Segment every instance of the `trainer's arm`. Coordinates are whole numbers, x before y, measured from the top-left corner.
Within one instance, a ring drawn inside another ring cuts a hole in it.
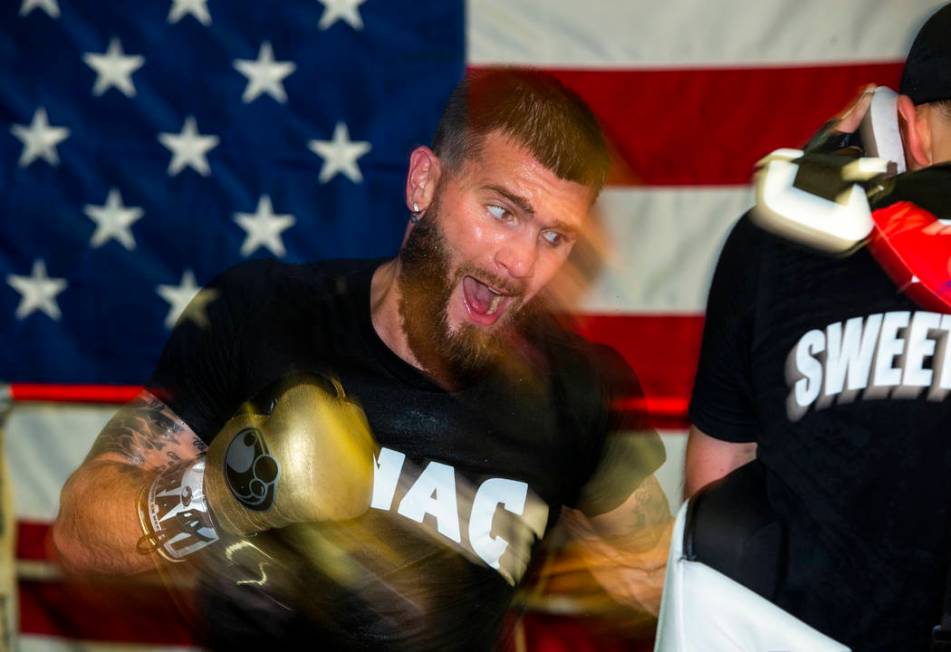
[[[101,432],[86,459],[67,481],[61,493],[59,513],[52,530],[53,541],[64,567],[71,572],[130,574],[154,569],[153,556],[138,553],[135,546],[143,533],[138,520],[137,502],[141,493],[160,471],[196,457],[205,450],[205,445],[183,421],[165,404],[147,391],[143,391],[138,397],[119,410]]]
[[[686,451],[684,495],[687,499],[708,484],[723,477],[756,458],[757,443],[736,443],[724,441],[708,435],[692,425],[689,431]]]

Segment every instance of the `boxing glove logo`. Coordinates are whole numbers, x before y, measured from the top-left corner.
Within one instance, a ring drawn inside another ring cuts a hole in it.
[[[235,498],[243,505],[251,510],[262,511],[269,509],[274,501],[277,480],[280,472],[280,468],[275,458],[270,455],[260,431],[250,426],[239,431],[230,442],[225,453],[225,475],[229,489]]]

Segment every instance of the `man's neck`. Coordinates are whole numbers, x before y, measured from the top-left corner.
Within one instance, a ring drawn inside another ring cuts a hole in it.
[[[411,350],[402,322],[400,311],[401,292],[398,280],[400,268],[399,259],[395,258],[379,266],[373,274],[370,291],[371,319],[374,330],[388,348],[404,361],[418,369],[426,371]]]

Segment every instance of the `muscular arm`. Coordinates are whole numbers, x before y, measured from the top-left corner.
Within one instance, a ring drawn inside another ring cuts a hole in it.
[[[101,432],[84,462],[68,479],[61,493],[60,512],[53,526],[53,540],[65,568],[77,572],[129,574],[153,569],[152,556],[139,554],[135,546],[142,534],[137,511],[137,501],[142,491],[160,471],[194,458],[205,450],[205,445],[171,409],[147,391],[118,411]]]
[[[616,601],[643,608],[656,615],[658,612],[673,521],[667,498],[655,476],[651,475],[646,478],[622,505],[607,513],[587,518],[572,510],[569,526],[574,537],[583,541],[588,570]]]
[[[737,468],[756,458],[757,443],[734,443],[717,439],[692,426],[689,431],[686,453],[684,495],[688,498],[708,484],[723,477]]]

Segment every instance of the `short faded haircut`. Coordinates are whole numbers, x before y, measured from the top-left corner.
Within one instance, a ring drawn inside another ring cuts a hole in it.
[[[438,125],[433,142],[433,150],[450,170],[458,171],[465,162],[479,156],[486,135],[497,130],[529,150],[536,159],[561,179],[576,182],[591,187],[596,195],[606,182],[610,159],[604,136],[596,118],[588,106],[574,93],[553,77],[534,71],[499,69],[469,74],[454,90]]]
[[[951,119],[951,99],[946,99],[933,102],[933,103],[943,114],[946,119]]]

